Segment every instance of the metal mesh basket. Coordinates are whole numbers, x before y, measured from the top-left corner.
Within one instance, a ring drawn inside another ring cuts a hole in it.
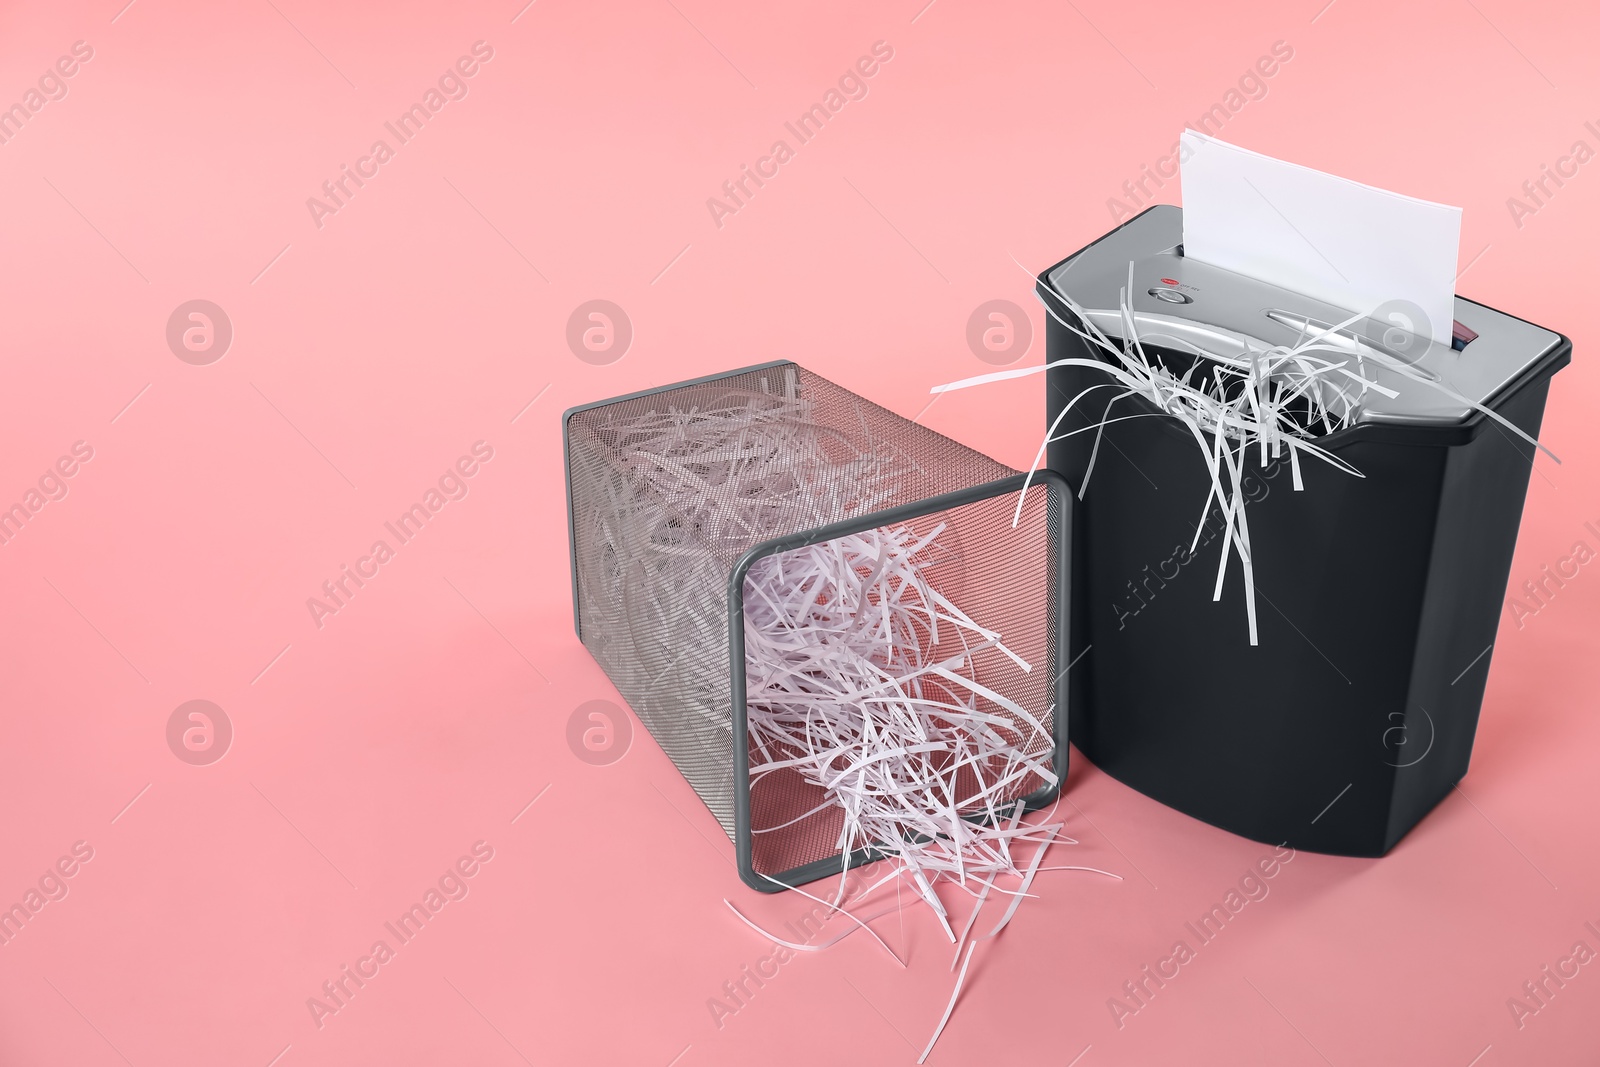
[[[841,871],[840,810],[828,808],[823,791],[794,773],[768,773],[752,788],[743,618],[752,567],[782,565],[784,553],[870,530],[938,531],[939,555],[926,574],[939,593],[1003,639],[1033,670],[1024,672],[994,648],[974,654],[971,666],[984,686],[1022,706],[1044,724],[1054,744],[1049,763],[1058,778],[1066,774],[1067,503],[1061,479],[1049,472],[1037,473],[1013,527],[1024,476],[967,447],[881,408],[791,362],[776,362],[571,409],[564,417],[576,629],[579,637],[736,845],[740,876],[751,887],[771,892]],[[1036,777],[1016,783],[1007,797],[1035,807],[1052,799],[1057,788]],[[851,865],[872,859],[872,849],[851,854]],[[984,711],[1007,714],[986,700]]]

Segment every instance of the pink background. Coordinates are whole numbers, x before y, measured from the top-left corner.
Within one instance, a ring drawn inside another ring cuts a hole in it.
[[[566,741],[575,708],[617,695],[572,635],[558,414],[569,405],[763,360],[787,357],[1015,465],[1027,463],[1043,423],[1038,379],[929,400],[930,385],[986,370],[964,336],[973,309],[1000,298],[1030,309],[1036,362],[1044,345],[1030,275],[1110,228],[1108,202],[1280,40],[1294,53],[1221,131],[1240,145],[1466,209],[1460,292],[1570,334],[1578,354],[1550,397],[1545,439],[1565,463],[1537,465],[1512,575],[1514,587],[1560,561],[1600,515],[1593,406],[1600,164],[1591,163],[1520,221],[1505,203],[1600,121],[1594,16],[1513,2],[983,5],[947,0],[773,8],[685,0],[331,6],[296,0],[105,0],[0,13],[0,104],[19,100],[80,39],[94,54],[0,149],[6,244],[0,259],[0,504],[10,507],[81,440],[94,454],[0,551],[5,647],[0,684],[0,905],[20,901],[79,840],[94,854],[0,951],[0,1064],[675,1064],[913,1062],[950,992],[949,947],[923,908],[876,925],[911,965],[903,971],[864,936],[791,961],[719,1026],[707,1002],[769,951],[722,903],[779,927],[809,902],[750,893],[734,877],[731,845],[646,734],[585,763]],[[1471,775],[1385,860],[1299,856],[1137,1015],[1116,1025],[1106,1003],[1270,851],[1161,808],[1077,761],[1063,813],[1075,838],[1049,861],[1107,867],[1125,878],[1049,872],[1001,939],[984,947],[932,1063],[1584,1064],[1600,1044],[1600,965],[1586,966],[1519,1028],[1506,1003],[1600,924],[1594,680],[1600,580],[1587,566],[1535,615],[1501,624]],[[494,449],[467,487],[319,629],[306,604],[478,440]],[[705,205],[855,63],[881,39],[894,50],[856,99],[719,228]],[[320,1028],[306,1005],[400,915],[480,840],[494,850],[454,900]],[[201,767],[178,759],[165,734],[175,707],[198,698],[222,707],[235,733],[224,759]],[[167,347],[167,318],[193,298],[220,304],[235,334],[221,360],[194,366]],[[568,316],[594,298],[625,308],[635,337],[612,363],[580,361],[565,341]],[[480,39],[494,54],[407,145],[384,130]],[[305,202],[381,137],[396,152],[320,229]]]

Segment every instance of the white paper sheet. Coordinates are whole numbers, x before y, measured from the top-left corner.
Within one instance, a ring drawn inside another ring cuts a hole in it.
[[[1451,343],[1454,285],[1458,261],[1461,209],[1383,190],[1246,150],[1192,130],[1183,131],[1181,172],[1185,255],[1361,313],[1385,307],[1386,319],[1420,334],[1426,332],[1389,314],[1397,300],[1421,308],[1434,341]]]

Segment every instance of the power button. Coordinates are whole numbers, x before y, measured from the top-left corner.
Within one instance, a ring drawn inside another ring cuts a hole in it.
[[[1156,287],[1148,290],[1149,295],[1167,303],[1178,304],[1192,304],[1192,298],[1176,289],[1161,287]]]

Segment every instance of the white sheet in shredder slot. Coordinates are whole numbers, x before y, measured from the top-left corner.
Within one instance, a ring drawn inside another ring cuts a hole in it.
[[[1252,152],[1188,129],[1182,134],[1183,160],[1181,167],[1185,256],[1295,291],[1356,312],[1369,313],[1388,301],[1403,300],[1418,306],[1427,315],[1433,340],[1450,345],[1462,209],[1402,195]]]

